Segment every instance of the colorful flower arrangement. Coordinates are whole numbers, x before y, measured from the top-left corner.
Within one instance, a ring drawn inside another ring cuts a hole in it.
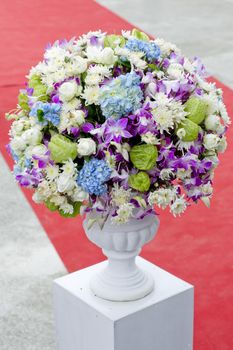
[[[57,41],[46,48],[43,60],[30,71],[25,89],[20,91],[17,109],[7,114],[7,119],[14,119],[10,131],[10,141],[8,148],[15,162],[14,175],[19,184],[34,189],[33,200],[38,203],[44,203],[50,210],[55,211],[66,217],[73,217],[81,213],[95,211],[104,219],[110,216],[113,223],[124,223],[133,217],[139,219],[154,212],[154,206],[162,208],[170,207],[170,211],[176,216],[184,212],[190,203],[202,200],[207,206],[213,190],[212,183],[215,169],[219,162],[218,153],[226,150],[226,139],[224,135],[230,122],[226,109],[222,100],[222,91],[207,81],[205,68],[198,58],[191,60],[182,55],[176,46],[161,39],[152,40],[145,34],[135,29],[131,31],[122,31],[122,35],[108,35],[100,31],[88,33],[77,39]]]

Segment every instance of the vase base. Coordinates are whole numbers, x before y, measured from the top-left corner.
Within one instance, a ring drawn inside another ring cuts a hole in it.
[[[134,274],[130,276],[118,277],[113,278],[113,276],[108,274],[108,269],[103,270],[93,277],[90,282],[90,287],[95,296],[99,297],[106,300],[122,302],[133,301],[143,298],[148,295],[153,291],[154,287],[154,280],[150,274],[138,268],[134,271]]]

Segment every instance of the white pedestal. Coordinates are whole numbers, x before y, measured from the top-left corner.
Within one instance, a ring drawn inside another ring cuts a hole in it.
[[[54,285],[55,315],[56,320],[57,348],[61,350],[192,350],[193,330],[193,286],[181,280],[138,256],[137,261],[138,266],[154,275],[155,289],[151,294],[139,300],[130,302],[113,302],[101,299],[93,295],[89,287],[90,277],[106,264],[106,261],[55,280]]]

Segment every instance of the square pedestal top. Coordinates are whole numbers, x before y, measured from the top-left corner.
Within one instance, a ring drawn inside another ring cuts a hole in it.
[[[58,285],[77,298],[81,299],[86,304],[95,309],[106,317],[113,321],[116,321],[139,311],[166,300],[181,293],[193,288],[192,285],[178,278],[140,257],[136,257],[136,261],[139,267],[152,275],[154,279],[155,285],[154,291],[147,296],[139,300],[127,302],[113,302],[105,300],[95,296],[91,291],[89,287],[90,278],[106,265],[107,261],[99,263],[57,279],[55,281],[55,285]]]

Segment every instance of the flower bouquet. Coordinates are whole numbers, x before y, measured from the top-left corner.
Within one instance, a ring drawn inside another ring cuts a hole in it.
[[[7,114],[7,119],[14,119],[10,131],[10,142],[7,148],[15,161],[14,174],[19,184],[34,189],[33,199],[36,203],[44,203],[51,211],[58,211],[63,217],[74,217],[80,213],[88,213],[87,231],[97,220],[102,227],[107,221],[113,224],[123,224],[157,214],[154,210],[156,206],[164,209],[168,206],[173,215],[181,215],[191,203],[202,200],[207,206],[213,190],[212,183],[215,169],[218,164],[218,153],[226,150],[226,142],[225,133],[230,122],[226,109],[222,100],[222,91],[216,88],[214,83],[207,82],[205,68],[198,57],[190,60],[184,56],[176,46],[161,39],[151,40],[146,34],[135,29],[131,31],[122,31],[122,35],[109,34],[99,31],[91,32],[78,38],[58,41],[46,48],[43,60],[30,70],[25,88],[19,92],[17,109]]]

